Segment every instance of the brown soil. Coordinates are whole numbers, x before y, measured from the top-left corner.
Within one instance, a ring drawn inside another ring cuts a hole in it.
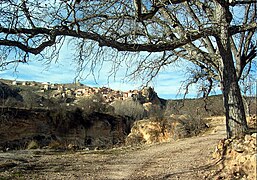
[[[107,150],[103,150],[89,151],[87,150],[75,152],[59,152],[47,150],[38,150],[16,151],[0,153],[0,179],[100,179],[98,180],[108,179],[112,180],[119,179],[191,179],[195,180],[200,179],[212,179],[211,174],[215,163],[212,159],[212,155],[219,140],[225,138],[225,126],[223,117],[214,117],[209,123],[210,129],[198,136],[165,143],[151,145],[147,145],[135,147],[125,147]]]

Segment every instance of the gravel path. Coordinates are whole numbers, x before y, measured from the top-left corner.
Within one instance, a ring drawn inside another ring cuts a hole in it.
[[[215,117],[210,122],[211,129],[197,137],[187,138],[172,142],[136,147],[127,147],[101,151],[58,152],[38,150],[31,151],[19,151],[4,153],[0,153],[0,179],[87,179],[95,179],[99,180],[110,179],[110,180],[127,179],[184,179],[182,180],[190,179],[194,180],[201,179],[207,179],[214,162],[212,162],[212,154],[219,140],[225,137],[224,117]]]

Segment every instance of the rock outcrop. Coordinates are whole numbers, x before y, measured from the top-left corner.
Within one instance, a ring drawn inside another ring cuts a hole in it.
[[[137,99],[143,106],[145,110],[146,115],[149,117],[156,116],[160,116],[162,115],[166,105],[166,100],[159,98],[157,94],[152,87],[146,87],[141,90],[141,98]]]
[[[201,119],[195,119],[189,116],[181,115],[172,115],[174,116],[167,117],[160,119],[156,118],[152,118],[143,120],[136,121],[133,126],[131,130],[131,132],[126,139],[126,143],[131,145],[133,144],[144,143],[148,144],[160,142],[165,142],[182,138],[188,137],[192,135],[194,135],[198,133],[205,128],[206,128],[206,126]]]
[[[114,116],[107,114],[100,113],[94,112],[96,113],[93,113],[87,117],[87,123],[85,127],[85,145],[89,147],[111,147],[109,146],[115,145],[124,144],[125,138],[127,135],[129,131],[128,127],[129,125],[126,119],[120,116]]]
[[[247,116],[247,121],[248,127],[256,130],[257,126],[257,123],[256,114],[254,114],[250,115],[248,118]]]
[[[114,145],[118,143],[123,143],[127,133],[126,124],[126,120],[120,117],[98,113],[91,114],[85,117],[80,109],[69,110],[69,111],[60,109],[52,110],[44,110],[40,109],[34,110],[10,108],[2,108],[0,118],[0,150],[13,149],[22,149],[27,148],[31,141],[37,142],[39,147],[62,148],[66,148],[69,146],[75,146],[80,148],[88,146],[93,147],[106,147]]]
[[[213,153],[213,157],[218,160],[220,160],[219,164],[219,167],[217,171],[218,172],[215,178],[218,179],[241,179],[254,180],[257,178],[256,176],[257,172],[256,171],[257,157],[257,153],[256,138],[257,134],[253,133],[252,135],[247,135],[242,139],[229,139],[221,140],[217,146],[215,152]]]

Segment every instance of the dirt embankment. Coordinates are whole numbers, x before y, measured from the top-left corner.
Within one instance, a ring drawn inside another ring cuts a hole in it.
[[[212,155],[219,140],[225,137],[224,117],[211,118],[213,119],[208,124],[212,127],[208,131],[198,136],[165,143],[151,145],[147,145],[135,147],[126,147],[102,151],[87,151],[87,150],[76,152],[54,152],[38,150],[30,151],[17,151],[5,153],[0,153],[0,179],[16,179],[78,179],[108,179],[112,180],[117,179],[205,179],[212,179],[213,169],[216,160],[212,160]]]
[[[0,151],[11,150],[26,149],[33,142],[35,142],[39,148],[44,148],[48,147],[52,148],[56,147],[64,149],[70,144],[79,147],[110,147],[114,145],[124,143],[126,136],[129,131],[130,123],[125,117],[118,116],[95,112],[88,115],[84,115],[82,109],[76,108],[67,110],[65,109],[54,109],[50,110],[44,109],[36,109],[6,108],[1,108],[0,123]]]

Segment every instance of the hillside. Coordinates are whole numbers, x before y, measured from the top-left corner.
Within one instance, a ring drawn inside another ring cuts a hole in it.
[[[189,114],[195,116],[205,117],[212,116],[223,116],[224,114],[223,101],[222,95],[212,95],[206,99],[204,98],[189,99],[181,100],[168,100],[166,104],[166,113],[167,115],[174,114]],[[244,97],[245,107],[246,113],[247,115],[252,114],[256,114],[257,109],[256,108],[256,101],[255,97]]]
[[[47,109],[61,105],[66,107],[71,106],[82,107],[83,104],[91,102],[95,106],[100,106],[101,103],[108,106],[118,101],[127,101],[132,100],[138,102],[144,106],[144,108],[154,114],[154,111],[162,111],[165,115],[178,114],[187,114],[204,117],[209,116],[224,115],[222,95],[215,95],[211,96],[206,99],[202,98],[179,100],[167,100],[159,98],[154,89],[150,87],[139,90],[130,90],[126,92],[123,92],[119,90],[115,90],[105,87],[90,87],[79,83],[75,84],[52,84],[48,82],[43,82],[43,83],[32,81],[28,81],[20,82],[2,79],[0,79],[0,99],[2,103],[1,106],[28,108],[47,108]],[[245,100],[247,114],[254,114],[256,110],[256,103],[254,98],[246,97]]]
[[[65,84],[52,84],[49,82],[21,81],[15,81],[0,79],[0,98],[4,102],[3,106],[33,108],[37,108],[41,107],[50,108],[56,106],[52,104],[61,104],[65,106],[81,106],[80,101],[91,98],[91,100],[98,103],[110,104],[115,101],[122,101],[131,100],[140,102],[142,104],[150,102],[161,106],[165,105],[166,100],[159,98],[157,94],[152,87],[146,87],[140,90],[133,90],[125,91],[116,90],[106,87],[90,87],[79,83]],[[18,105],[15,101],[23,102]]]

